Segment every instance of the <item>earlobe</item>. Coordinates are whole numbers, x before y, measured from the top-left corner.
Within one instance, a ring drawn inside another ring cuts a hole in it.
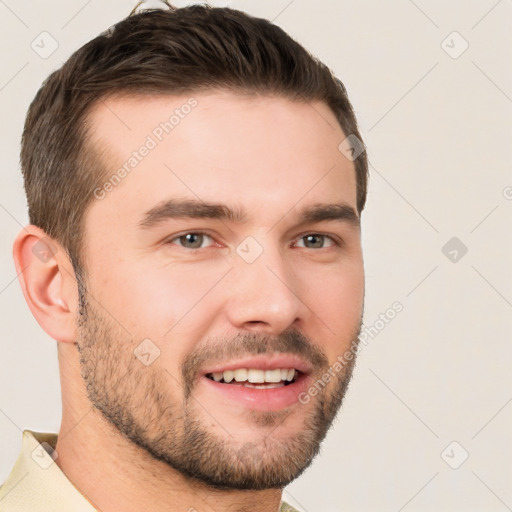
[[[17,274],[26,302],[33,315],[39,324],[47,334],[57,341],[70,343],[74,343],[76,331],[75,323],[78,300],[78,294],[75,275],[68,256],[60,244],[46,235],[44,231],[33,225],[28,225],[20,231],[13,244],[13,256]]]

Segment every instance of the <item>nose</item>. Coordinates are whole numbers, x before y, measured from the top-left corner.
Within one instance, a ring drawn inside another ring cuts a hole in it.
[[[231,273],[229,287],[229,298],[227,304],[227,315],[230,323],[238,330],[260,331],[272,335],[277,335],[285,330],[302,322],[308,310],[299,294],[300,282],[292,269],[278,249],[272,250],[266,247],[262,254],[250,264],[241,257],[236,258],[235,268]]]

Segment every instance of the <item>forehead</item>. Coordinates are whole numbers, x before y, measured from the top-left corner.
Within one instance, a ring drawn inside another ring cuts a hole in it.
[[[172,197],[191,198],[233,205],[244,204],[244,210],[256,209],[259,218],[274,216],[298,203],[340,202],[356,206],[356,185],[354,165],[337,148],[346,137],[329,107],[321,102],[305,103],[271,96],[250,96],[218,91],[214,93],[191,94],[176,96],[148,96],[111,98],[98,103],[90,115],[92,142],[106,157],[104,164],[107,168],[102,188],[105,193],[103,199],[94,201],[90,211],[99,219],[107,212],[112,222],[127,220],[135,224],[143,213],[158,203]]]

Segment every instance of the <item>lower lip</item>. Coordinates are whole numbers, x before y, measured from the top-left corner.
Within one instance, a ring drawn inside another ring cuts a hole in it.
[[[229,384],[217,382],[204,376],[201,377],[201,381],[211,389],[228,399],[239,403],[246,407],[254,410],[269,411],[276,411],[284,409],[298,403],[300,393],[305,391],[308,387],[309,377],[302,373],[293,383],[276,388],[260,389],[252,388],[237,384]]]

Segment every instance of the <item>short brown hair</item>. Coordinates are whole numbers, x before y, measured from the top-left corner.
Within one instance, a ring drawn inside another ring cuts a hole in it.
[[[267,21],[230,8],[215,8],[205,5],[193,5],[189,7],[147,11],[126,18],[76,51],[61,68],[50,75],[39,90],[29,109],[22,138],[21,163],[29,211],[29,220],[61,244],[68,253],[76,271],[84,268],[81,253],[84,215],[93,198],[93,191],[108,172],[99,165],[101,148],[88,147],[87,113],[99,101],[116,94],[179,94],[218,89],[279,96],[298,101],[323,101],[330,107],[346,135],[353,134],[361,141],[355,116],[343,83],[323,64],[277,26]],[[357,207],[360,214],[366,202],[368,165],[365,150],[355,160],[357,187]]]

